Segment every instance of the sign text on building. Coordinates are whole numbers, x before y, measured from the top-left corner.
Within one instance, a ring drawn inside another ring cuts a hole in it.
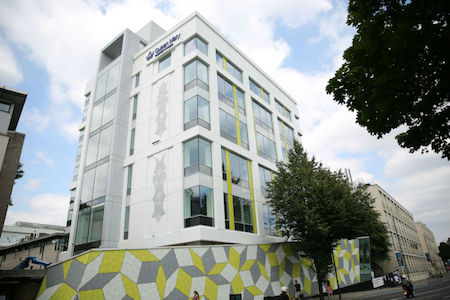
[[[180,39],[180,33],[177,33],[179,34],[173,36],[166,42],[153,50],[149,51],[149,52],[146,58],[147,60],[148,61],[154,57],[156,57],[164,52],[173,46],[174,42]]]

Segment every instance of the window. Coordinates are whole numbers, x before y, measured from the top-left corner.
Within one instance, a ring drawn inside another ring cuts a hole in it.
[[[140,72],[136,74],[135,77],[135,88],[137,88],[139,86],[140,82]]]
[[[75,244],[78,245],[102,240],[101,239],[103,220],[103,215],[104,207],[102,206],[93,208],[88,206],[84,208],[80,208],[77,225],[76,235],[75,240]]]
[[[209,142],[201,138],[195,138],[184,143],[184,175],[188,176],[199,172],[208,175],[212,175],[211,150],[211,146]]]
[[[237,68],[233,63],[218,52],[216,52],[216,59],[217,63],[220,67],[224,69],[235,78],[242,83],[243,79],[242,78],[242,71]]]
[[[277,160],[276,148],[275,143],[273,140],[262,134],[257,131],[256,132],[257,146],[258,150],[258,154],[268,160],[274,162]]]
[[[267,103],[269,103],[269,95],[261,86],[251,79],[249,79],[250,89],[257,95]]]
[[[184,54],[185,55],[197,49],[198,50],[206,55],[208,54],[207,47],[207,43],[197,36],[194,37],[185,43]]]
[[[208,67],[204,63],[199,60],[195,60],[185,65],[184,73],[184,83],[185,85],[184,90],[186,91],[195,86],[198,86],[208,91],[209,90],[208,81]]]
[[[104,126],[113,120],[115,107],[116,97],[115,93],[106,98],[105,100],[95,104],[93,108],[90,132],[92,132],[98,129],[102,126]]]
[[[184,195],[185,223],[185,227],[190,227],[199,225],[214,226],[213,209],[213,202],[212,191],[210,188],[202,186],[196,186],[184,190]]]
[[[294,143],[294,134],[293,129],[286,125],[285,123],[278,119],[278,123],[280,135],[280,139],[282,146],[282,154],[284,162],[288,161],[287,153],[289,149],[293,147]]]
[[[239,111],[245,114],[245,106],[244,93],[233,84],[226,80],[222,76],[218,75],[218,96],[220,100],[234,109],[235,107],[235,102],[237,102],[238,107]]]
[[[255,123],[270,132],[273,132],[272,118],[271,113],[262,106],[255,101],[253,101],[253,109],[254,113]]]
[[[248,160],[242,157],[231,152],[229,152],[231,182],[240,186],[248,189],[250,188],[249,181]],[[227,174],[226,151],[229,150],[222,149],[222,161],[223,179],[227,181]]]
[[[254,233],[253,226],[252,213],[251,204],[250,200],[239,197],[233,195],[232,198],[234,221],[235,230],[249,232]],[[224,193],[224,202],[225,220],[229,222],[229,215],[228,194]],[[225,224],[227,229],[228,229],[227,224]]]
[[[127,168],[127,180],[126,199],[125,215],[124,224],[124,239],[128,239],[129,223],[130,205],[131,191],[132,183],[132,179],[133,165],[129,165]]]
[[[274,213],[273,212],[272,207],[266,204],[262,205],[263,214],[264,226],[265,230],[265,234],[269,236],[278,236],[278,231],[276,225],[276,217]]]
[[[194,96],[184,102],[184,130],[186,130],[197,125],[203,126],[205,128],[209,130],[210,128],[209,101],[200,96]]]
[[[275,100],[277,111],[284,116],[289,120],[291,120],[291,113],[285,106],[278,102],[278,100]]]
[[[108,156],[109,154],[111,140],[112,134],[112,125],[103,130],[89,137],[88,143],[88,147],[86,157],[86,161],[85,165],[88,166]]]
[[[130,145],[129,154],[130,156],[134,154],[135,135],[135,133],[136,129],[134,128],[131,129],[130,138]]]
[[[133,101],[132,116],[132,120],[135,120],[136,119],[137,111],[138,99],[138,95],[136,95],[133,97]]]
[[[272,180],[272,171],[264,167],[260,166],[259,167],[260,185],[262,194],[265,196],[267,196],[267,192],[266,191],[267,187],[267,183],[271,182]]]
[[[220,130],[221,136],[232,142],[236,144],[240,143],[243,148],[249,149],[248,138],[247,125],[239,120],[239,129],[236,127],[237,125],[236,118],[221,109],[219,110],[220,124]],[[238,129],[240,134],[240,141],[238,139],[237,133]]]
[[[171,63],[171,53],[169,53],[169,54],[159,60],[159,64],[158,69],[159,67],[158,71],[160,72],[169,67]]]
[[[119,76],[119,64],[116,64],[116,65],[112,67],[107,71],[100,76],[97,80],[97,82],[95,94],[95,101],[98,101],[110,92],[115,88],[117,87],[118,80]]]
[[[81,195],[80,203],[84,203],[91,202],[100,203],[105,200],[107,179],[108,163],[105,163],[97,167],[86,171],[85,171],[82,184]]]

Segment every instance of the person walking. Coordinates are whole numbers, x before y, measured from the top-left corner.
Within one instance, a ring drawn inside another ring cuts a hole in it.
[[[331,284],[329,280],[327,280],[326,285],[326,289],[328,298],[326,299],[330,299],[330,296],[332,299],[333,294],[333,290]]]
[[[291,299],[287,294],[287,288],[286,286],[282,286],[281,289],[280,300],[291,300]]]
[[[199,300],[199,295],[197,291],[194,291],[194,298],[193,296],[192,300]]]
[[[294,283],[295,290],[295,294],[294,299],[299,300],[299,299],[303,299],[303,291],[302,291],[300,283],[299,284],[297,280],[295,280],[295,285]]]

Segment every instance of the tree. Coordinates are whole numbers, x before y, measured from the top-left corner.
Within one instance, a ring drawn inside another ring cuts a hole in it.
[[[353,39],[352,46],[344,52],[344,63],[336,72],[334,77],[329,80],[326,90],[328,94],[332,94],[335,101],[346,106],[357,113],[356,122],[367,129],[369,133],[379,138],[396,128],[407,129],[395,137],[401,147],[408,148],[411,153],[420,149],[424,152],[428,152],[430,148],[435,152],[450,160],[450,107],[449,103],[450,85],[450,28],[449,24],[450,12],[450,2],[446,0],[349,0],[347,24],[356,27],[357,32]]]
[[[362,235],[371,237],[371,249],[373,257],[377,259],[386,259],[389,246],[386,227],[379,219],[379,215],[373,208],[373,201],[365,191],[363,186],[353,190],[346,178],[342,172],[333,172],[326,168],[313,157],[309,159],[303,147],[296,141],[293,148],[289,152],[289,163],[277,163],[278,173],[268,186],[268,201],[277,216],[277,224],[283,236],[290,237],[297,242],[298,250],[313,260],[316,270],[321,300],[323,295],[321,286],[330,270],[332,249],[337,241],[343,238],[351,239]]]
[[[16,180],[22,178],[24,175],[23,164],[19,162],[19,164],[16,172],[15,179]]]

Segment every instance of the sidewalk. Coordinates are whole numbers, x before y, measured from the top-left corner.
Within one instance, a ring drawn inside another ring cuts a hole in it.
[[[400,286],[385,288],[381,287],[381,288],[371,290],[355,292],[345,293],[341,294],[341,299],[345,300],[352,299],[366,299],[375,298],[382,295],[396,294],[401,295],[402,289],[401,284]],[[441,278],[426,279],[414,282],[413,283],[415,288],[431,285],[435,282],[440,282],[450,275],[448,274]],[[336,290],[334,292],[333,300],[338,300],[339,296]],[[320,297],[316,296],[309,299],[317,299]]]

